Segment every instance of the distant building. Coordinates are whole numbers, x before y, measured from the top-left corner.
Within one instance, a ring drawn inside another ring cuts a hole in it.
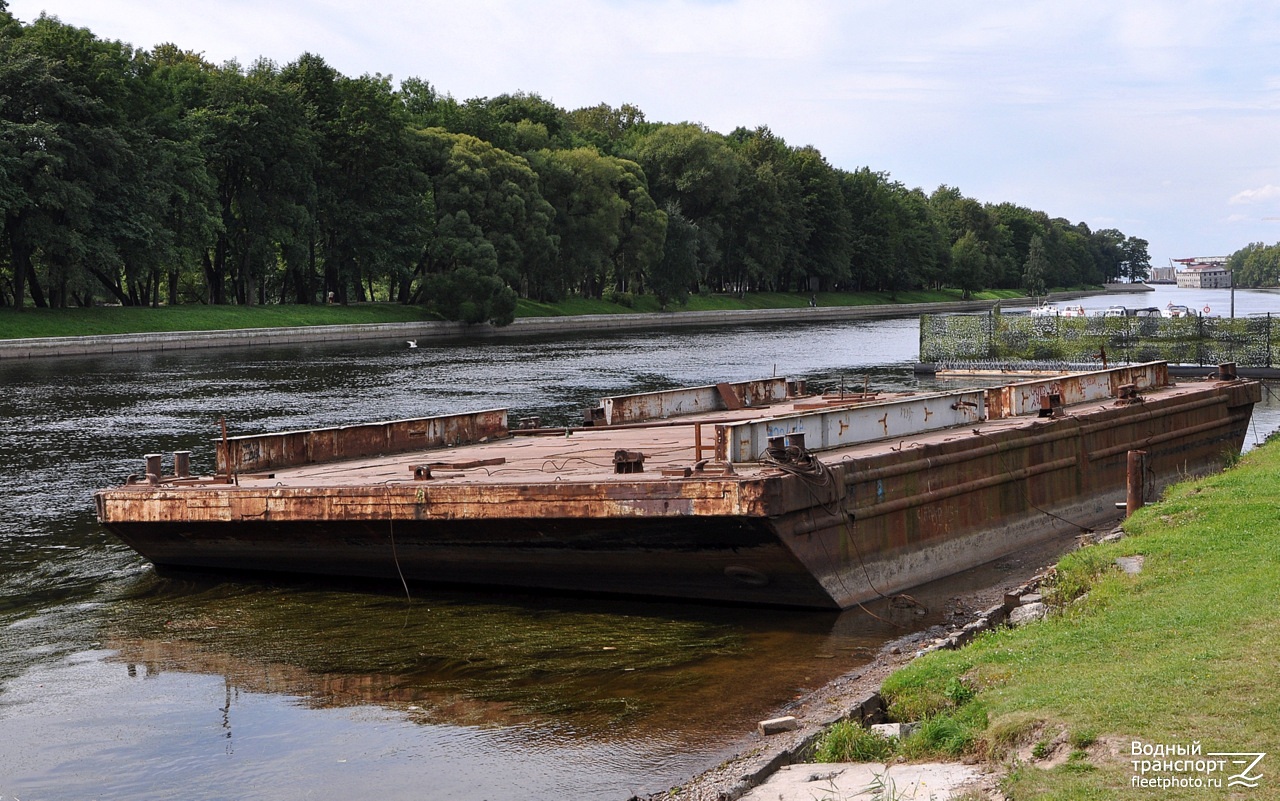
[[[1153,284],[1172,284],[1176,283],[1176,267],[1172,265],[1165,267],[1151,267],[1150,275],[1146,283]]]
[[[1173,259],[1172,261],[1183,266],[1182,270],[1177,270],[1176,275],[1177,286],[1185,288],[1230,288],[1232,284],[1231,272],[1226,268],[1227,257],[1196,257],[1185,259]]]

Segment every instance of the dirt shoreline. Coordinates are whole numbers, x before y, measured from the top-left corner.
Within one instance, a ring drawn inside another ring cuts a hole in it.
[[[1082,543],[1081,536],[1064,536],[1015,554],[1020,567],[1010,570],[996,583],[959,594],[960,607],[973,611],[961,618],[900,637],[885,644],[870,663],[851,670],[799,699],[775,710],[774,716],[794,716],[800,724],[798,728],[765,737],[755,732],[744,733],[726,747],[725,752],[734,754],[720,764],[669,790],[632,798],[628,801],[736,801],[785,765],[805,761],[814,744],[827,727],[840,720],[852,717],[874,697],[877,702],[880,686],[889,675],[924,652],[947,646],[947,638],[1003,606],[1006,594],[1029,592],[1062,556]],[[1091,541],[1097,534],[1084,538]]]

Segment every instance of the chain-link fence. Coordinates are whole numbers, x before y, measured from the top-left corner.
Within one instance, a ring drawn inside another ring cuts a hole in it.
[[[1231,361],[1242,367],[1270,367],[1280,364],[1280,318],[1274,322],[1271,314],[1234,319],[1197,317],[1167,318],[1141,317],[1035,317],[1028,315],[1003,315],[995,312],[981,315],[922,315],[920,325],[920,362],[939,364],[997,363],[1004,365],[1023,363],[1043,366],[1100,364],[1103,352],[1110,363],[1136,363],[1161,360],[1174,364],[1212,366]]]

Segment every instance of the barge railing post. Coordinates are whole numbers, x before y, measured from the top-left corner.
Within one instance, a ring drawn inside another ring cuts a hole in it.
[[[1144,505],[1144,496],[1143,489],[1145,473],[1147,452],[1139,450],[1129,450],[1127,456],[1127,478],[1126,517],[1130,516]]]

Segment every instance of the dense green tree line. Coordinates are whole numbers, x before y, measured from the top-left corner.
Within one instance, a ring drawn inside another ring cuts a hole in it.
[[[385,300],[426,304],[452,320],[508,322],[520,296],[541,300],[655,293],[666,305],[695,292],[866,290],[1044,288],[1146,276],[1146,241],[1008,203],[981,203],[946,185],[927,195],[866,167],[852,172],[833,167],[815,147],[794,147],[764,127],[721,134],[694,123],[652,123],[634,106],[563,109],[531,93],[460,101],[415,77],[397,85],[382,75],[346,77],[312,53],[282,67],[267,61],[214,65],[170,43],[143,51],[45,16],[25,25],[0,4],[0,305],[303,303]]]
[[[1226,266],[1231,270],[1234,284],[1241,287],[1280,287],[1280,242],[1269,246],[1257,241],[1229,255]]]

